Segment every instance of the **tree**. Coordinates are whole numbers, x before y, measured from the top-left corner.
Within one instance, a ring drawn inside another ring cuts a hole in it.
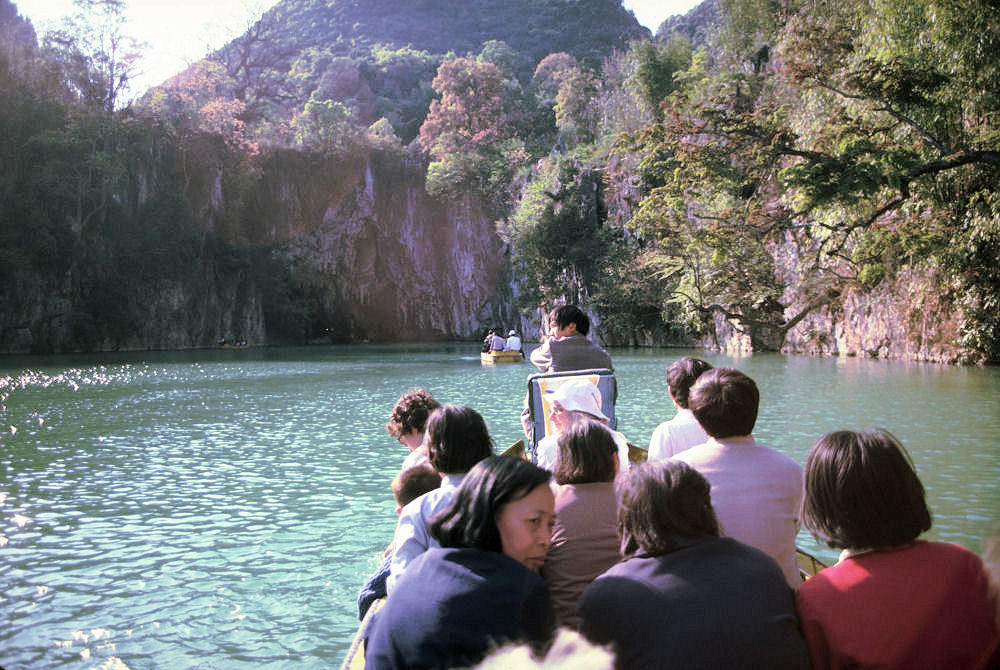
[[[422,125],[418,139],[423,149],[439,160],[447,154],[472,151],[501,142],[510,135],[510,124],[503,114],[503,80],[499,69],[490,62],[477,62],[462,57],[442,63],[432,83],[433,88],[442,97],[432,102],[426,119]]]
[[[292,123],[297,143],[306,149],[326,153],[341,153],[349,150],[356,145],[359,139],[359,130],[354,124],[352,111],[343,104],[329,99],[321,100],[314,96],[306,104],[303,111],[293,119]]]
[[[632,62],[631,75],[624,85],[635,94],[637,98],[643,102],[649,110],[655,111],[679,85],[675,77],[690,66],[692,57],[692,50],[687,40],[679,35],[660,42],[641,42],[635,45],[630,54]]]
[[[417,137],[421,145],[434,159],[428,168],[427,189],[430,194],[454,197],[465,189],[471,188],[483,194],[497,216],[502,216],[509,208],[507,189],[511,174],[529,158],[523,149],[523,143],[512,141],[517,116],[516,105],[512,104],[499,69],[491,63],[459,58],[443,62],[433,82],[434,89],[442,96],[433,102]]]
[[[124,32],[126,5],[125,0],[74,0],[75,12],[64,21],[63,29],[48,33],[45,38],[45,49],[50,60],[56,64],[79,98],[84,104],[111,114],[131,103],[129,85],[138,69],[143,45]]]
[[[657,66],[661,51],[648,45],[637,48],[636,82],[649,102],[662,106],[660,120],[621,142],[621,154],[638,153],[645,196],[630,224],[650,249],[646,264],[670,280],[672,300],[688,304],[691,315],[721,314],[756,336],[767,330],[780,338],[811,311],[848,291],[868,292],[905,269],[922,269],[939,282],[938,291],[965,311],[967,340],[990,358],[998,349],[996,320],[984,316],[985,296],[998,285],[997,273],[970,272],[973,258],[997,245],[993,205],[1000,157],[996,150],[997,96],[985,95],[983,72],[997,72],[999,57],[982,49],[1000,42],[986,2],[959,6],[956,2],[876,0],[832,4],[815,0],[782,7],[757,0],[728,0],[722,3],[721,21],[705,49],[694,54],[687,69],[675,69],[684,59],[668,58],[666,70]],[[965,11],[982,33],[962,31]],[[969,246],[956,255],[953,239]],[[954,52],[967,54],[967,60],[953,58]]]
[[[562,81],[568,73],[580,70],[580,65],[577,59],[573,56],[564,52],[559,52],[550,54],[540,61],[535,70],[532,78],[531,84],[540,100],[545,100],[553,104]]]
[[[497,67],[503,77],[507,79],[515,79],[520,74],[523,58],[521,54],[513,49],[505,42],[497,40],[486,40],[476,60],[480,63],[491,63]]]
[[[598,92],[599,82],[592,72],[581,69],[564,70],[556,97],[555,111],[557,128],[570,145],[593,141],[597,129],[597,113],[596,100]]]

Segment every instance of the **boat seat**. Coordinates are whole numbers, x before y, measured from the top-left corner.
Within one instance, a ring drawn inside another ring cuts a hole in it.
[[[562,372],[531,374],[527,379],[528,393],[528,404],[530,424],[526,451],[531,461],[535,462],[538,442],[553,431],[549,417],[551,403],[545,391],[553,391],[566,381],[583,377],[590,379],[597,387],[601,394],[601,410],[610,419],[609,424],[612,429],[616,429],[615,403],[617,392],[616,376],[612,370],[604,368]]]

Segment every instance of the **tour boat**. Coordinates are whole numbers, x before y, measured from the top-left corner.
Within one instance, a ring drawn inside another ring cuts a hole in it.
[[[491,351],[481,353],[481,363],[485,365],[493,365],[499,363],[519,363],[523,361],[524,357],[521,351]]]

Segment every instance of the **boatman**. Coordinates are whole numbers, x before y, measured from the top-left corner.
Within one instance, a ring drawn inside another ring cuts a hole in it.
[[[565,305],[552,310],[549,316],[549,336],[543,339],[541,346],[533,350],[530,355],[531,362],[543,372],[562,372],[598,368],[613,369],[611,357],[605,350],[587,338],[590,328],[590,318],[575,305]]]
[[[610,355],[602,348],[587,338],[590,328],[590,318],[575,305],[565,305],[553,309],[548,316],[549,336],[542,339],[542,344],[531,352],[530,360],[543,373],[605,368],[614,371]],[[525,434],[530,437],[531,433],[531,421],[528,396],[526,395],[521,417],[521,421]],[[614,395],[617,399],[617,384]]]

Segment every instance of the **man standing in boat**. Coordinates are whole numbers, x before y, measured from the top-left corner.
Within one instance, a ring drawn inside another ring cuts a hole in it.
[[[530,361],[543,372],[561,372],[597,368],[613,369],[611,357],[605,350],[587,338],[590,328],[590,318],[575,305],[565,305],[552,310],[549,316],[549,336],[544,338],[541,345],[530,353]]]

